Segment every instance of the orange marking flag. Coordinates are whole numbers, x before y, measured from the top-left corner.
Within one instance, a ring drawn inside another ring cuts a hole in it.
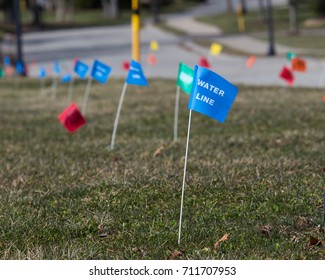
[[[246,66],[247,68],[251,68],[255,63],[256,61],[256,57],[252,55],[252,56],[249,57],[246,62]]]
[[[290,69],[284,66],[281,71],[280,74],[280,78],[281,78],[286,81],[289,85],[293,85],[294,81],[294,76],[292,72],[291,73]]]
[[[87,123],[85,119],[80,112],[80,111],[77,106],[73,103],[70,104],[58,117],[58,118],[61,123],[66,129],[68,132],[73,133]]]
[[[292,69],[293,71],[306,72],[307,68],[306,63],[303,59],[297,58],[292,58],[291,62],[292,66]]]
[[[148,55],[148,59],[147,60],[148,64],[155,65],[156,65],[158,61],[157,60],[157,59],[154,54],[153,55],[152,53]]]

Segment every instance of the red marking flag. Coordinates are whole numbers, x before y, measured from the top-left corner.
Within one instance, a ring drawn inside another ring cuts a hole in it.
[[[280,78],[281,78],[286,81],[289,85],[293,85],[294,81],[294,76],[293,74],[290,70],[290,69],[285,66],[284,66],[281,71],[280,74]]]
[[[147,60],[148,64],[155,65],[156,65],[158,61],[157,60],[157,59],[154,54],[153,55],[152,53],[148,55],[148,59]]]
[[[292,69],[293,71],[306,72],[307,68],[306,63],[303,59],[297,58],[292,58],[291,62],[292,66]]]
[[[207,68],[211,68],[211,66],[209,62],[206,57],[202,56],[201,58],[200,56],[199,65],[200,66]]]
[[[62,125],[66,128],[68,132],[73,133],[87,123],[85,119],[80,112],[77,106],[73,103],[70,104],[58,117],[58,118]]]
[[[255,63],[256,61],[256,57],[252,55],[252,56],[249,57],[246,62],[246,66],[247,68],[251,68]]]
[[[122,66],[123,70],[128,71],[130,67],[130,62],[128,61],[124,61],[122,64]]]

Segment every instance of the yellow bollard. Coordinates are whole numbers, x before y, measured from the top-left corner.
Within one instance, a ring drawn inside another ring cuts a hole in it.
[[[238,29],[240,32],[244,32],[245,30],[245,20],[244,13],[242,5],[238,5],[237,8],[237,12],[236,10],[237,17]]]
[[[140,62],[140,24],[141,26],[140,19],[140,15],[139,0],[132,0],[132,9],[133,13],[131,18],[132,34],[132,58],[137,61]]]

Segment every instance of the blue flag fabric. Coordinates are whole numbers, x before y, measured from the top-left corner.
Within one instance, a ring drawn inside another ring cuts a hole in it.
[[[5,66],[10,66],[11,62],[11,60],[9,56],[5,56],[3,59],[3,62]]]
[[[101,62],[97,60],[95,60],[93,66],[91,73],[91,76],[97,81],[103,84],[105,84],[111,71],[111,67],[108,66]]]
[[[59,75],[61,72],[61,68],[59,62],[60,61],[54,61],[53,70],[55,74]]]
[[[206,68],[196,65],[194,71],[194,77],[192,90],[188,106],[189,109],[193,110],[208,116],[214,119],[223,123],[224,122],[231,107],[236,97],[238,90],[238,88],[233,85],[222,77],[210,70]]]
[[[39,70],[39,75],[38,76],[41,80],[41,78],[45,78],[46,76],[46,69],[44,67],[40,67]]]
[[[19,74],[23,74],[24,72],[24,66],[22,62],[18,61],[16,64],[16,72]]]
[[[85,79],[86,76],[89,69],[89,66],[88,65],[84,63],[79,60],[78,60],[75,65],[74,70],[74,71],[81,79]]]
[[[130,64],[130,67],[127,78],[126,79],[126,83],[129,84],[143,86],[147,86],[147,81],[142,70],[141,64],[138,62],[134,60],[132,60]]]
[[[71,74],[67,74],[65,75],[61,78],[61,82],[64,83],[69,83],[72,79],[72,75]]]

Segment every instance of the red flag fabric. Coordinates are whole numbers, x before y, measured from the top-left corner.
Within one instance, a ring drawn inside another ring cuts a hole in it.
[[[294,58],[291,60],[292,66],[292,70],[302,72],[306,72],[307,68],[306,63],[303,59],[298,58]]]
[[[255,63],[256,61],[256,57],[252,55],[252,56],[249,57],[246,62],[246,66],[247,68],[251,68]]]
[[[148,56],[147,62],[149,63],[147,64],[156,65],[158,61],[157,60],[157,59],[154,54],[150,53]]]
[[[206,67],[204,68],[209,68],[210,70],[211,66],[209,62],[206,57],[202,56],[201,55],[199,62],[199,66]]]
[[[59,120],[64,127],[65,127],[68,132],[73,133],[87,123],[85,119],[80,112],[80,111],[76,105],[77,104],[71,103],[58,117]]]
[[[322,99],[325,103],[325,94]]]
[[[130,62],[128,61],[124,61],[122,64],[122,66],[123,70],[128,71],[130,67]]]
[[[284,80],[290,85],[293,85],[294,81],[294,76],[292,72],[291,73],[290,69],[285,66],[284,66],[281,71],[280,73],[280,77]]]

